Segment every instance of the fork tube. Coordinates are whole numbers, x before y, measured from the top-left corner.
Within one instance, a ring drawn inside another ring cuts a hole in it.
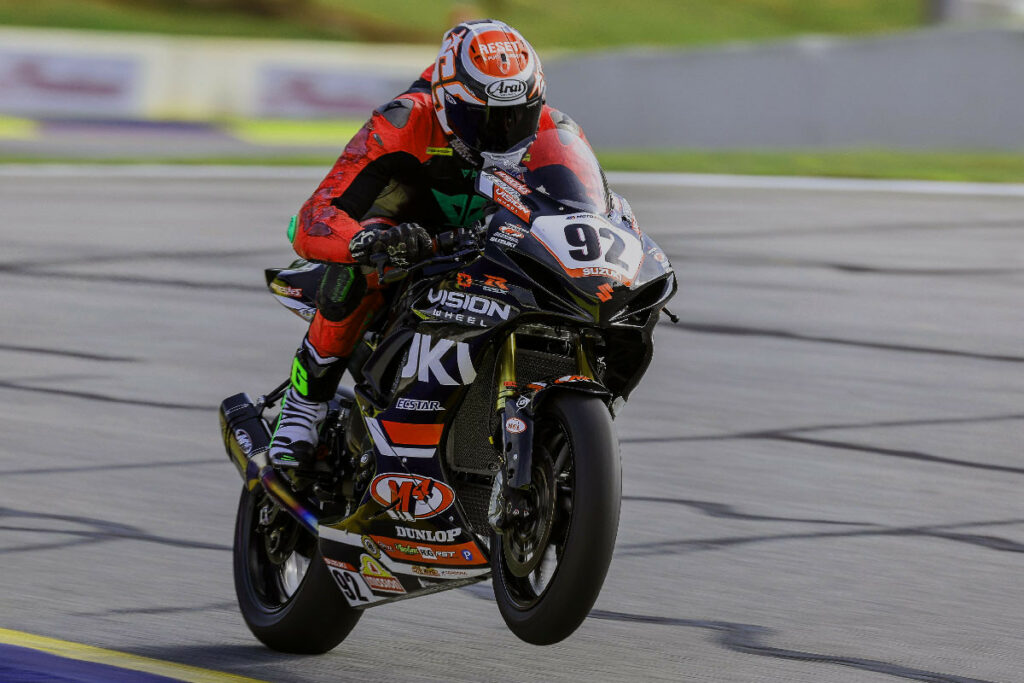
[[[515,359],[516,349],[515,334],[511,332],[501,347],[498,363],[498,372],[497,399],[495,410],[500,412],[504,409],[506,400],[514,396],[516,392],[516,378]]]
[[[590,363],[586,351],[585,342],[582,334],[576,339],[576,354],[579,374],[593,379],[597,378]]]

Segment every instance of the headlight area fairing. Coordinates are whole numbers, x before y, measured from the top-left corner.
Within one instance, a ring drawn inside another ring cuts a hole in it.
[[[616,225],[606,217],[591,213],[563,211],[559,214],[539,216],[530,224],[502,208],[492,217],[485,254],[487,258],[521,275],[532,283],[540,306],[603,327],[616,324],[644,327],[651,313],[658,311],[677,290],[672,267],[667,257],[654,241],[644,234]]]

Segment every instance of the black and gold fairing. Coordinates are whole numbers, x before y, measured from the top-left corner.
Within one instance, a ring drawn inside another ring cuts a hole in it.
[[[609,404],[630,394],[645,372],[653,350],[652,332],[662,308],[677,288],[672,267],[662,250],[628,218],[601,205],[556,184],[560,174],[547,172],[542,185],[530,173],[517,179],[487,171],[479,180],[492,202],[484,247],[477,256],[455,266],[423,270],[394,287],[384,323],[362,349],[366,356],[354,394],[373,472],[354,512],[343,519],[320,519],[320,549],[349,604],[364,607],[446,589],[485,579],[490,571],[488,546],[492,531],[485,517],[491,479],[503,467],[501,417],[511,409],[525,418],[547,390],[563,386],[606,396]],[[627,271],[605,268],[591,275],[568,269],[534,230],[547,216],[587,222],[598,230],[633,231],[634,262]],[[305,271],[275,274],[278,289],[292,286]],[[298,299],[314,300],[311,291]],[[500,202],[493,187],[501,186]]]

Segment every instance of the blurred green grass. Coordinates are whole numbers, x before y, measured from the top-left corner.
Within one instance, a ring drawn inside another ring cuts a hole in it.
[[[597,155],[605,169],[611,171],[683,172],[687,173],[831,177],[878,179],[905,179],[974,182],[1024,183],[1024,151],[1004,152],[954,150],[937,152],[861,149],[827,150],[781,150],[764,150],[696,151],[692,150],[646,151],[598,150]],[[64,158],[0,153],[0,163],[60,163],[279,166],[314,166],[326,169],[335,161],[336,151],[312,153],[271,153],[191,158],[167,157],[98,159]]]
[[[1024,150],[1002,151],[952,150],[942,151],[926,151],[878,149],[800,150],[729,150],[599,151],[598,156],[605,168],[612,170],[758,175],[787,175],[887,179],[914,179],[948,181],[1002,182],[1024,182]]]
[[[79,29],[183,35],[254,37],[286,39],[331,39],[354,40],[358,37],[354,31],[346,32],[338,27],[326,28],[294,21],[281,21],[235,12],[214,12],[185,7],[175,9],[145,2],[136,3],[118,0],[0,0],[0,25],[66,29]]]
[[[907,28],[920,24],[923,16],[923,0],[647,0],[634,4],[613,0],[499,0],[477,4],[489,16],[504,20],[517,28],[538,48],[590,49],[604,46],[641,45],[675,46],[712,44],[725,41],[773,38],[803,33],[864,33]],[[434,32],[438,39],[450,25],[451,16],[443,10],[453,4],[442,0],[392,0],[386,3],[365,3],[358,0],[320,0],[327,4],[382,21],[397,17]]]
[[[249,14],[238,11],[206,9],[167,0],[0,0],[0,24],[58,28],[73,28],[177,34],[279,38],[295,38],[435,43],[459,15],[492,16],[510,22],[539,48],[589,49],[623,45],[683,46],[712,44],[724,41],[773,38],[811,32],[846,34],[885,31],[912,27],[922,22],[924,0],[647,0],[631,7],[616,0],[482,0],[469,9],[450,0],[394,0],[372,4],[359,0],[311,0],[280,16]]]

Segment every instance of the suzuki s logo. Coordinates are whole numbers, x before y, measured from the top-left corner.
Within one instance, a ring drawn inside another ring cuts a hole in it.
[[[524,81],[516,79],[504,79],[506,80],[497,81],[487,86],[486,92],[491,99],[502,101],[514,100],[525,95],[527,89],[527,85]]]
[[[401,373],[403,378],[417,377],[419,382],[431,382],[431,375],[438,384],[449,386],[463,385],[471,383],[477,375],[471,359],[469,345],[463,342],[456,342],[446,339],[439,339],[434,344],[429,336],[416,333],[410,346],[408,357]],[[446,355],[455,346],[457,367],[450,373],[444,362]]]
[[[455,497],[454,491],[442,482],[426,477],[415,475],[386,474],[375,477],[371,484],[370,492],[373,499],[387,509],[387,515],[393,519],[409,522],[434,516],[442,512],[452,505]]]

